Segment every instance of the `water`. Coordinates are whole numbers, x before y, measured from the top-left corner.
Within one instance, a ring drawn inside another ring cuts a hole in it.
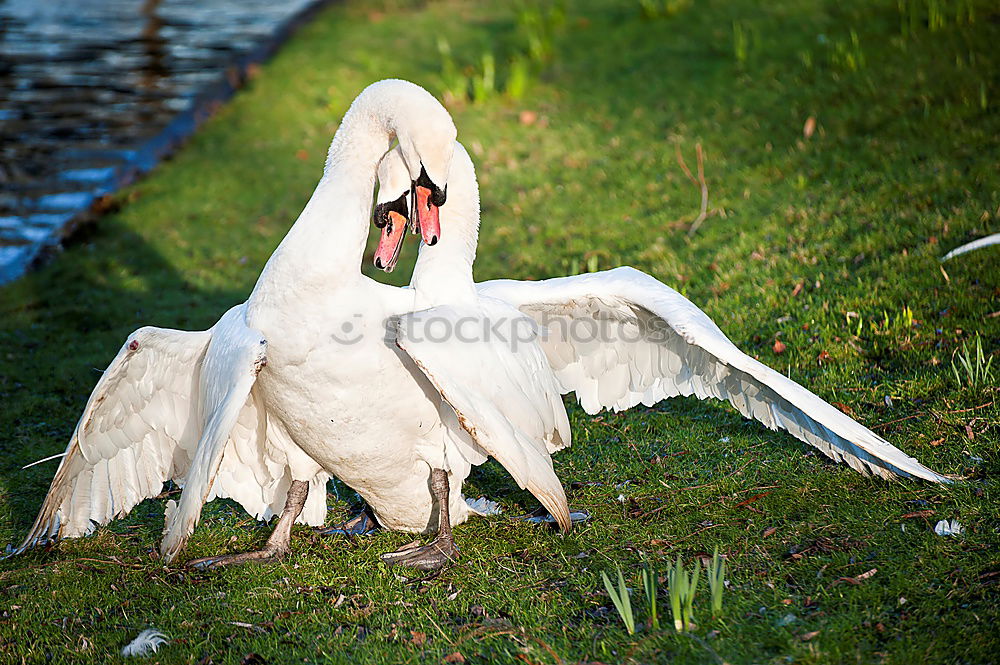
[[[100,199],[150,168],[209,114],[211,105],[231,94],[250,64],[264,59],[319,0],[0,0],[0,283],[16,278],[48,247],[56,244],[69,228],[98,209]]]

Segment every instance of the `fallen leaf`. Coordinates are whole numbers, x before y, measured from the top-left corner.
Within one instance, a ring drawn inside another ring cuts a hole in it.
[[[809,116],[806,120],[803,127],[803,135],[805,139],[810,139],[815,132],[816,126],[816,120],[814,116]]]
[[[831,586],[835,586],[840,583],[848,583],[855,586],[860,585],[861,582],[873,576],[877,571],[877,569],[872,569],[855,577],[843,577],[839,578],[832,583]]]
[[[536,122],[538,117],[536,112],[531,110],[522,110],[519,115],[519,122],[523,125],[528,126],[532,125]]]
[[[845,404],[838,402],[832,402],[832,405],[836,407],[844,413],[848,415],[853,415],[853,411],[852,408]]]
[[[766,538],[772,535],[777,531],[776,527],[767,527],[763,532],[761,537]]]
[[[416,646],[421,646],[426,643],[427,637],[426,633],[418,631],[411,631],[411,643]]]
[[[793,289],[792,293],[792,297],[796,297],[803,289],[803,282],[798,282]]]
[[[787,348],[785,344],[778,339],[776,339],[773,345],[773,349],[774,353],[778,354],[782,354]]]
[[[799,639],[804,642],[809,641],[819,635],[821,631],[817,630],[818,631],[812,631],[801,635]]]
[[[772,492],[768,491],[768,492],[761,493],[753,496],[735,505],[734,508],[744,507],[770,494]]]
[[[457,651],[450,654],[443,659],[443,662],[448,663],[465,663],[466,659],[460,652]]]
[[[902,519],[907,519],[927,517],[932,516],[935,512],[932,510],[923,510],[907,513],[901,516]]]
[[[818,354],[817,361],[820,363],[831,360],[831,356],[825,349]]]
[[[965,425],[964,428],[966,435],[967,436],[969,440],[974,440],[974,433],[970,425]]]
[[[856,578],[859,582],[869,578],[873,576],[877,573],[877,567],[870,570],[857,576]]]
[[[308,152],[304,149],[299,149],[296,153],[296,158],[302,161],[309,161],[309,156]]]

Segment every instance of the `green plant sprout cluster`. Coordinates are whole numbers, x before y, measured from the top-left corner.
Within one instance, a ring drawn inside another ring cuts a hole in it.
[[[667,568],[668,592],[675,631],[681,634],[694,629],[694,603],[701,575],[701,563],[696,559],[688,571],[679,554],[675,562]],[[604,586],[629,635],[636,633],[636,616],[632,606],[632,600],[621,568],[616,566],[617,574],[617,587],[605,573],[601,572]],[[711,613],[714,618],[721,615],[727,570],[726,562],[716,547],[710,560],[705,563],[707,583],[709,587]],[[655,569],[647,563],[639,572],[643,591],[646,623],[652,631],[660,631],[658,605],[658,587],[659,577]]]

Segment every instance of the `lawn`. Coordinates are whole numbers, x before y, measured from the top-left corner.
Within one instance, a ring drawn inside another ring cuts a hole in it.
[[[1000,250],[989,248],[940,265],[946,250],[1000,228],[1000,10],[994,2],[918,0],[569,2],[562,21],[545,20],[539,60],[527,58],[526,10],[507,3],[395,2],[334,4],[303,30],[169,162],[119,197],[120,209],[70,240],[50,264],[0,291],[0,544],[20,542],[43,498],[57,463],[20,467],[62,449],[98,376],[129,332],[143,324],[201,330],[248,294],[264,262],[294,220],[320,175],[326,147],[351,99],[374,79],[402,76],[444,95],[480,172],[484,215],[476,279],[546,277],[629,264],[675,287],[701,306],[741,348],[794,378],[938,471],[968,476],[954,487],[870,479],[822,459],[791,437],[744,420],[730,406],[687,399],[591,418],[568,400],[575,441],[554,460],[574,507],[589,509],[593,519],[566,536],[510,519],[537,505],[493,462],[474,472],[465,493],[497,499],[506,514],[458,527],[461,562],[435,577],[387,569],[377,557],[412,538],[387,532],[353,540],[320,538],[297,527],[293,555],[279,564],[205,573],[161,564],[156,555],[165,500],[148,501],[95,535],[0,563],[0,662],[118,662],[121,647],[147,626],[158,628],[171,639],[149,663],[605,662],[750,663],[987,663],[1000,654],[1000,511],[997,494],[1000,395],[996,380],[974,383],[951,370],[964,343],[996,355],[1000,342]],[[712,618],[706,586],[698,592],[691,634],[675,633],[666,596],[661,594],[662,629],[627,633],[601,581],[621,568],[643,624],[641,568],[710,555],[715,547],[727,555],[730,569],[721,613]],[[232,503],[209,504],[186,552],[191,557],[259,545],[269,532]],[[697,180],[697,146],[702,146],[708,217],[692,235],[702,195],[678,164],[678,150]],[[357,507],[350,489],[330,484],[330,520],[342,519]],[[941,519],[957,519],[966,529],[959,537],[939,537],[932,528]],[[409,246],[390,282],[405,284],[415,251]],[[670,8],[644,17],[640,4]],[[478,99],[461,90],[466,73]]]

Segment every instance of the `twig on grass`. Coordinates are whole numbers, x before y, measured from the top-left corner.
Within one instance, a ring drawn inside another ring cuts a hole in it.
[[[700,188],[701,194],[701,204],[700,213],[693,222],[687,233],[688,237],[694,236],[693,235],[708,216],[708,187],[704,175],[704,159],[702,147],[700,143],[696,143],[696,150],[698,175],[697,180],[685,163],[679,144],[675,146],[677,159],[678,163],[682,170],[691,182],[696,186]]]

